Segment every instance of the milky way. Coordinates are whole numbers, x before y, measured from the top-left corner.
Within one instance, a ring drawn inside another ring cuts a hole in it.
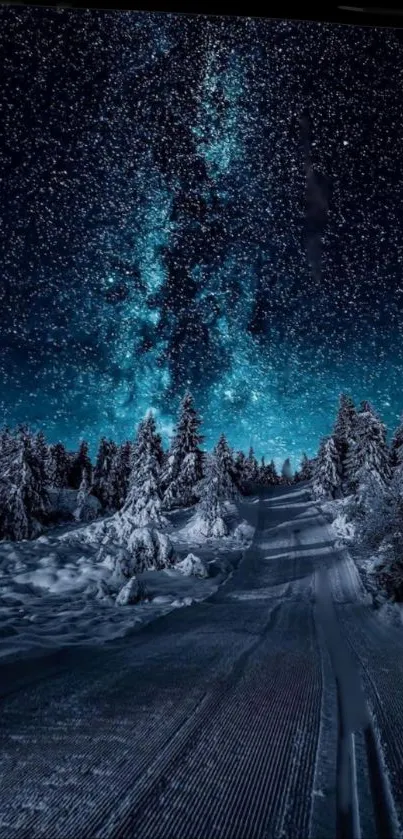
[[[189,386],[202,413],[207,446],[224,430],[232,445],[277,458],[315,452],[319,436],[330,429],[340,390],[372,401],[391,428],[403,408],[402,308],[403,237],[402,233],[403,35],[396,31],[289,22],[3,7],[0,11],[0,198],[1,228],[0,279],[2,308],[0,404],[7,423],[26,421],[74,447],[83,436],[94,445],[102,433],[124,440],[147,409],[153,407],[166,437],[171,431],[180,395]]]

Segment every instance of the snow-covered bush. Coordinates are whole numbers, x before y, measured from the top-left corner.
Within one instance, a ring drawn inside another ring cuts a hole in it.
[[[118,557],[118,566],[124,577],[130,577],[137,573],[150,570],[161,570],[174,564],[174,552],[172,542],[166,534],[162,533],[155,529],[147,528],[137,528],[127,535],[123,542],[125,552]]]
[[[209,576],[209,572],[207,564],[199,557],[191,553],[182,560],[175,564],[175,569],[179,570],[184,576],[195,576],[201,578],[205,578]]]

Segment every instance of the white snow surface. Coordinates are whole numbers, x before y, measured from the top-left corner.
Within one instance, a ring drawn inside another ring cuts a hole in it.
[[[192,537],[188,524],[194,512],[192,508],[172,513],[164,532],[138,528],[120,538],[111,538],[111,516],[82,526],[72,523],[54,529],[32,541],[0,542],[0,659],[30,652],[38,648],[57,648],[72,644],[103,644],[110,639],[123,636],[137,625],[142,625],[169,611],[204,599],[214,592],[233,570],[253,536],[254,529],[242,523],[236,509],[233,505],[231,511],[232,534],[229,538],[204,540],[204,545]],[[149,564],[141,574],[136,572],[133,542],[140,542],[143,557],[154,540],[164,558],[172,550],[172,557],[162,570],[154,570],[158,565]],[[147,596],[138,602],[139,584]]]

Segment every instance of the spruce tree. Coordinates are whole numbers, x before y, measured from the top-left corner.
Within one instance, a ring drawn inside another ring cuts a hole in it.
[[[2,449],[0,460],[0,532],[1,538],[14,540],[29,539],[37,535],[41,530],[41,524],[45,521],[49,506],[49,501],[45,486],[43,463],[36,449],[36,439],[25,426],[20,428],[16,435],[9,435],[7,443]]]
[[[248,455],[245,461],[244,468],[244,482],[247,490],[253,490],[254,485],[258,482],[259,474],[259,466],[252,445],[249,449]]]
[[[356,417],[354,433],[354,438],[350,442],[345,463],[346,486],[350,492],[356,492],[359,486],[375,480],[385,485],[390,477],[389,452],[386,442],[386,428],[369,403],[364,401]]]
[[[114,508],[118,510],[121,509],[125,502],[128,494],[131,471],[133,465],[132,460],[132,455],[133,447],[131,441],[126,441],[119,446],[113,459],[111,467],[110,480],[114,501]]]
[[[226,515],[226,503],[238,497],[238,489],[234,480],[232,456],[225,436],[222,434],[207,463],[206,476],[203,482],[201,497],[198,507],[201,531],[205,536],[220,537],[228,534],[228,526],[225,519]]]
[[[399,424],[394,433],[391,441],[390,452],[390,463],[392,470],[399,466],[403,465],[403,416],[402,416]]]
[[[313,491],[316,498],[333,499],[340,497],[341,493],[341,461],[339,451],[333,436],[329,436],[322,439],[314,466],[313,473]]]
[[[70,467],[68,455],[64,445],[60,442],[58,442],[49,446],[47,461],[47,473],[49,485],[56,488],[63,488],[68,486],[69,467]]]
[[[333,430],[333,437],[339,453],[340,459],[343,491],[348,491],[348,463],[349,453],[354,442],[355,438],[357,418],[357,411],[350,396],[342,393],[339,399],[339,406]]]
[[[117,454],[117,446],[112,440],[108,440],[103,436],[100,442],[93,474],[93,483],[92,492],[97,497],[104,511],[111,511],[116,509],[116,487],[113,485],[116,478],[112,474],[112,469],[114,460]]]
[[[164,498],[163,498],[164,506],[168,509],[178,506],[189,506],[195,503],[199,496],[199,484],[203,477],[203,464],[204,456],[200,446],[203,440],[200,430],[201,420],[197,413],[191,394],[187,391],[181,403],[178,421],[167,457],[163,475]]]
[[[77,452],[73,454],[70,467],[68,480],[69,482],[69,486],[74,489],[79,489],[85,472],[86,475],[90,484],[91,484],[92,478],[92,466],[88,451],[88,444],[86,441],[82,441]]]
[[[307,457],[306,453],[303,453],[301,461],[300,469],[299,474],[299,481],[308,481],[312,479],[313,466],[312,461]]]
[[[242,493],[245,491],[246,479],[246,459],[245,455],[242,451],[238,451],[234,458],[234,480],[240,492]]]
[[[128,494],[122,509],[123,515],[129,516],[136,526],[146,526],[150,524],[164,524],[165,520],[162,514],[161,469],[162,451],[160,434],[157,434],[154,416],[150,413],[139,425],[135,447],[133,463],[130,477]]]
[[[270,485],[275,485],[279,483],[279,477],[276,468],[274,460],[272,459],[268,465],[267,468],[267,483]]]

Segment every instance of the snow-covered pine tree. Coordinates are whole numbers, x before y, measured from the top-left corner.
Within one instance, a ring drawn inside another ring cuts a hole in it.
[[[203,440],[200,430],[201,420],[195,408],[192,395],[187,391],[181,403],[178,421],[167,456],[162,480],[164,489],[163,502],[165,508],[169,509],[179,506],[189,506],[195,503],[199,497],[199,486],[203,476],[203,466],[204,456],[200,446]]]
[[[139,425],[134,454],[132,469],[130,477],[128,494],[122,509],[122,515],[128,517],[135,526],[140,527],[152,524],[157,525],[164,525],[165,521],[162,511],[161,472],[162,449],[160,435],[157,433],[155,419],[151,411]]]
[[[46,517],[49,506],[49,502],[44,480],[43,466],[35,450],[35,438],[26,427],[21,427],[16,435],[9,435],[7,443],[3,448],[0,460],[0,538],[5,539],[17,540],[34,538],[41,530],[41,524]]]
[[[391,441],[390,452],[390,463],[392,470],[399,466],[403,466],[403,414],[396,429],[394,433]]]
[[[364,401],[357,415],[354,427],[354,437],[350,442],[345,462],[345,473],[346,485],[349,492],[356,492],[360,486],[372,481],[377,481],[384,485],[390,478],[390,456],[386,441],[386,428],[368,401]]]
[[[242,451],[238,451],[235,455],[234,460],[234,480],[236,485],[241,493],[243,493],[245,489],[245,485],[246,481],[245,479],[246,459],[245,455]]]
[[[114,505],[114,509],[119,510],[123,507],[128,494],[131,471],[133,466],[132,459],[132,455],[133,447],[131,441],[126,441],[119,446],[113,459],[111,467],[110,480],[111,486],[113,493]]]
[[[277,485],[279,482],[279,478],[275,464],[273,458],[267,466],[267,481],[268,485]]]
[[[64,445],[60,442],[58,442],[49,446],[47,462],[47,473],[49,485],[56,488],[64,488],[68,486],[69,460],[67,452]]]
[[[339,451],[332,435],[322,439],[320,445],[317,457],[316,456],[313,472],[313,490],[315,497],[325,499],[334,499],[340,497],[341,493],[341,463]]]
[[[246,491],[253,491],[253,487],[258,483],[259,475],[259,465],[255,455],[254,450],[251,445],[249,449],[248,455],[245,460],[244,469],[244,484],[246,488]]]
[[[299,477],[299,481],[307,481],[311,480],[313,471],[313,464],[311,460],[307,457],[306,453],[303,453],[300,466]]]
[[[290,459],[286,458],[283,464],[281,472],[282,483],[289,484],[293,483],[293,474]]]
[[[350,439],[354,436],[353,431],[357,413],[353,401],[350,396],[342,393],[339,399],[339,405],[333,430],[333,437],[339,450],[342,461],[347,452]]]
[[[48,469],[49,447],[46,442],[44,432],[40,431],[33,435],[32,436],[32,447],[34,456],[37,463],[37,467],[41,473],[43,482],[48,485],[49,481]]]
[[[238,497],[239,492],[234,480],[232,455],[225,437],[222,434],[207,463],[206,476],[202,485],[202,492],[198,507],[198,524],[201,534],[207,537],[221,537],[228,534],[228,526],[226,522],[226,503]]]
[[[116,509],[116,488],[113,484],[115,479],[112,473],[112,466],[117,454],[118,446],[112,441],[102,436],[99,446],[93,474],[92,492],[99,500],[103,509],[110,512]]]
[[[85,472],[89,482],[91,485],[92,479],[92,466],[88,451],[88,444],[86,441],[82,441],[77,452],[73,456],[69,472],[69,486],[74,489],[79,489],[82,481],[84,472]]]
[[[258,485],[262,487],[266,487],[267,485],[267,467],[264,456],[262,456],[261,459],[259,467],[258,480]]]

